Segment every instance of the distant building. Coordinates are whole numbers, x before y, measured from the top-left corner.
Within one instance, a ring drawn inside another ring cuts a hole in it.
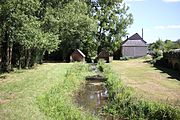
[[[104,59],[108,64],[109,62],[109,52],[107,50],[103,49],[98,55],[97,57],[98,61],[100,59]]]
[[[148,48],[146,42],[147,41],[144,41],[142,37],[139,37],[141,36],[137,33],[135,33],[135,34],[128,38],[123,42],[122,41],[121,50],[122,57],[139,57],[147,55]]]
[[[70,57],[71,61],[84,62],[85,61],[85,57],[87,57],[78,49],[76,49],[71,55]]]

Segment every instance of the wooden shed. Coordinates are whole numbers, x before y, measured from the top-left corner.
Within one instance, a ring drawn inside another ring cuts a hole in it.
[[[103,49],[98,55],[97,57],[98,61],[100,59],[104,59],[108,64],[109,62],[109,52],[107,50]]]
[[[73,61],[84,62],[85,60],[85,55],[78,49],[77,49],[71,54],[70,58],[72,62]]]
[[[147,55],[148,48],[146,42],[147,41],[144,41],[142,37],[139,37],[141,36],[137,33],[135,33],[135,34],[128,38],[123,42],[122,41],[121,50],[122,57],[139,57]]]

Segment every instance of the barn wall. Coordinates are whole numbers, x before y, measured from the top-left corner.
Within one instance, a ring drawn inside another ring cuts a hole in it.
[[[130,56],[134,57],[134,47],[122,47],[122,55],[123,57],[128,56],[129,57]]]
[[[133,56],[138,57],[147,55],[147,47],[135,47],[135,55]]]
[[[123,46],[122,49],[122,56],[125,57],[125,56],[132,57],[138,57],[147,55],[147,47],[135,47],[131,46],[133,47]]]

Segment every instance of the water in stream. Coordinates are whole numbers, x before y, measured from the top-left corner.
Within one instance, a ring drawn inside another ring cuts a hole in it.
[[[106,105],[108,93],[107,95],[107,89],[105,88],[105,84],[102,82],[98,80],[87,80],[86,84],[82,90],[78,93],[77,100],[78,104],[85,109],[90,111],[91,112],[96,115],[101,112],[102,108],[102,107]]]
[[[93,113],[95,115],[100,115],[103,111],[102,112],[104,106],[107,104],[108,92],[105,85],[104,81],[105,81],[108,79],[102,76],[101,77],[101,72],[98,71],[96,65],[92,65],[92,71],[94,71],[98,74],[94,76],[87,76],[86,79],[86,83],[84,87],[79,91],[77,97],[76,95],[76,100],[79,106],[84,108],[84,109],[89,111]],[[109,115],[101,115],[101,119],[106,120],[117,120],[117,118]]]

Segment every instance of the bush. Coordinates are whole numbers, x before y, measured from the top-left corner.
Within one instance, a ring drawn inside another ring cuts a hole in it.
[[[103,68],[105,67],[105,61],[106,60],[100,59],[97,64],[97,67],[100,72],[103,72]]]
[[[124,56],[126,57],[120,57],[120,60],[128,60],[132,57]]]

